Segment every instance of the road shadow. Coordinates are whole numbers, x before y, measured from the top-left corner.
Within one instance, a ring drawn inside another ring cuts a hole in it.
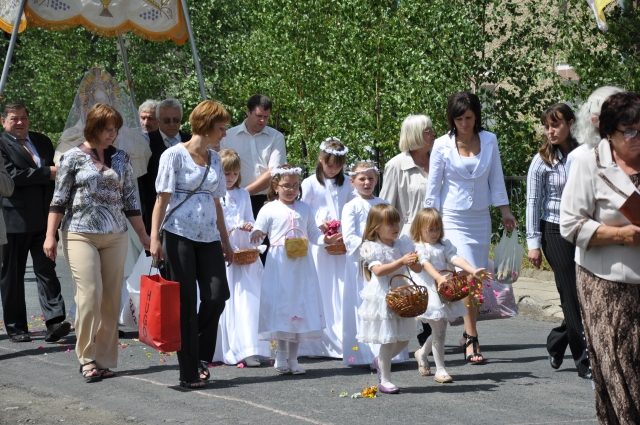
[[[455,382],[448,384],[413,387],[402,387],[399,394],[427,394],[434,393],[443,394],[441,393],[450,394],[465,393],[481,391],[492,391],[500,387],[499,385],[491,384],[479,384],[471,385],[467,384],[459,385]]]

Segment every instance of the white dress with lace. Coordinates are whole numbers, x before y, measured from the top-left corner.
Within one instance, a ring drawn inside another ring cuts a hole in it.
[[[360,294],[363,301],[358,311],[362,322],[362,326],[357,335],[358,342],[384,344],[410,340],[418,334],[417,320],[413,318],[403,318],[394,313],[386,304],[386,296],[389,292],[389,280],[396,274],[408,274],[407,269],[400,269],[387,276],[378,277],[372,271],[370,280]],[[393,248],[380,242],[365,241],[360,248],[360,255],[368,265],[369,271],[373,266],[392,263],[406,254],[414,251],[414,243],[406,236],[402,236],[395,240]],[[403,285],[407,282],[398,282],[399,279],[394,282],[394,287]]]
[[[426,287],[428,292],[428,306],[426,311],[419,318],[424,321],[429,320],[437,320],[446,319],[451,321],[468,313],[463,301],[448,302],[441,299],[438,293],[434,279],[423,269],[419,274],[411,273],[416,284]],[[415,245],[415,249],[418,253],[420,265],[422,265],[426,262],[430,262],[436,270],[453,270],[451,263],[454,259],[458,257],[456,247],[452,245],[449,240],[444,239],[442,243],[429,244],[427,243],[420,243]]]

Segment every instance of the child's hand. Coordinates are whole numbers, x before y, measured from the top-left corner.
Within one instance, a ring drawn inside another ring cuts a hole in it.
[[[253,225],[249,222],[245,222],[239,229],[239,230],[246,231],[252,231],[253,227]]]
[[[446,274],[448,275],[442,275],[436,279],[436,286],[438,291],[440,291],[444,286],[450,274]]]
[[[342,240],[342,234],[340,233],[336,233],[330,236],[326,235],[324,236],[324,240],[325,244],[330,245],[336,244]]]
[[[401,258],[401,261],[403,265],[411,266],[418,263],[418,256],[414,253],[408,253]]]
[[[328,227],[327,225],[328,221],[327,220],[323,220],[323,223],[319,226],[318,227],[321,232],[326,233],[327,229],[328,231]]]
[[[489,282],[494,279],[493,278],[493,274],[489,272],[487,272],[485,268],[479,268],[474,271],[473,276],[477,279],[483,282]]]
[[[260,243],[267,235],[267,234],[259,230],[257,230],[252,234],[251,239],[251,243],[253,244]]]

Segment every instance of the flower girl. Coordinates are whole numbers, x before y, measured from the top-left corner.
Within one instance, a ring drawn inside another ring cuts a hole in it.
[[[251,237],[252,243],[259,243],[267,234],[271,242],[264,271],[260,301],[259,340],[277,341],[278,345],[276,354],[275,369],[281,373],[303,374],[307,372],[298,363],[298,350],[300,342],[317,340],[322,337],[325,323],[319,286],[312,258],[306,250],[298,257],[289,258],[295,254],[287,246],[287,242],[297,242],[299,247],[301,240],[293,241],[289,238],[308,238],[309,242],[317,245],[332,244],[341,238],[340,232],[330,236],[324,235],[317,227],[310,208],[306,203],[300,201],[300,176],[302,169],[285,163],[271,170],[272,179],[267,198],[269,202],[260,210]]]
[[[483,268],[476,269],[464,259],[457,255],[457,251],[450,241],[444,238],[443,224],[441,216],[435,208],[426,208],[419,211],[416,215],[411,226],[411,236],[414,242],[422,270],[415,277],[416,284],[426,286],[428,293],[428,306],[426,312],[419,318],[428,322],[432,329],[432,333],[422,347],[415,352],[415,357],[418,363],[419,373],[425,377],[431,374],[427,357],[432,350],[437,369],[434,378],[437,382],[444,383],[453,382],[452,378],[447,372],[444,365],[444,346],[446,333],[447,321],[456,319],[469,313],[462,301],[442,302],[437,290],[446,280],[448,276],[440,274],[439,270],[452,270],[451,265],[458,267],[472,275],[480,281],[489,281],[492,275]]]
[[[227,268],[227,276],[230,292],[219,326],[220,350],[215,350],[226,364],[242,363],[250,367],[260,366],[260,361],[254,356],[270,357],[269,342],[258,340],[258,329],[260,298],[263,270],[262,264],[259,260],[251,264],[241,265],[234,263]],[[220,151],[226,182],[226,195],[221,201],[230,242],[234,250],[256,248],[250,244],[249,233],[253,228],[254,219],[248,190],[240,188],[240,157],[235,151],[227,149]]]
[[[400,216],[395,207],[382,203],[372,207],[367,218],[360,254],[365,263],[365,276],[370,279],[361,293],[362,303],[358,311],[362,321],[357,337],[359,342],[381,344],[379,356],[374,359],[374,364],[377,370],[379,381],[379,390],[384,393],[398,393],[400,389],[390,382],[391,359],[402,351],[408,344],[410,339],[418,334],[417,321],[413,318],[403,318],[394,313],[386,304],[386,296],[389,292],[390,282],[393,277],[398,274],[410,275],[409,268],[417,274],[420,269],[414,249],[414,243],[406,236],[398,237],[400,230]],[[406,284],[393,282],[394,287]]]

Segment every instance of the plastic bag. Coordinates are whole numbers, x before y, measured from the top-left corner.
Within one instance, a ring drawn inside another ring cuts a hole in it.
[[[138,329],[139,325],[140,286],[141,276],[150,274],[151,265],[153,260],[151,256],[147,257],[144,251],[142,251],[130,275],[125,282],[127,292],[127,296],[124,300],[120,315],[120,321],[123,325],[134,329]]]
[[[516,230],[511,232],[511,236],[507,236],[507,231],[505,230],[499,243],[494,252],[494,274],[497,281],[503,284],[510,284],[516,282],[521,271],[522,260],[525,251],[518,241],[518,234]]]

